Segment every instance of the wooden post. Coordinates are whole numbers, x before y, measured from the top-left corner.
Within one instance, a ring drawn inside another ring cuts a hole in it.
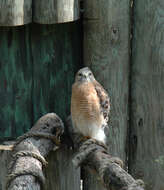
[[[141,180],[136,180],[124,170],[122,169],[123,165],[123,163],[119,158],[115,157],[112,156],[107,153],[107,149],[104,145],[97,141],[93,139],[85,140],[80,140],[83,138],[78,135],[77,136],[72,129],[72,138],[75,145],[77,145],[76,150],[77,148],[77,152],[72,161],[77,168],[79,165],[83,165],[83,167],[85,167],[90,168],[92,172],[96,172],[98,174],[97,176],[102,184],[104,185],[104,189],[111,190],[121,190],[119,189],[126,190],[144,190],[144,182]],[[84,185],[83,189],[93,188],[94,186],[97,190],[98,189],[98,185],[92,184],[96,179],[91,181],[87,179],[87,181],[84,177]],[[101,185],[99,188],[102,189]],[[90,179],[90,176],[87,177]],[[70,133],[71,135],[71,131],[70,129]]]
[[[59,190],[80,190],[80,168],[76,169],[72,162],[73,153],[75,152],[64,147],[54,152],[51,152],[48,157],[47,159],[49,163],[48,166],[45,171],[46,181],[46,190],[54,190],[52,189]]]
[[[8,166],[9,164],[9,160],[11,156],[11,150],[10,148],[9,150],[7,145],[2,148],[0,145],[0,161],[1,159],[0,166],[0,190],[5,190],[6,179]]]
[[[27,24],[31,22],[32,20],[32,0],[1,0],[0,3],[0,26],[15,26]]]
[[[163,165],[161,165],[160,161],[164,154],[164,83],[164,19],[163,15],[164,11],[164,1],[160,0],[156,1],[152,0],[146,1],[138,0],[134,2],[133,28],[132,55],[132,62],[131,77],[132,81],[131,90],[131,124],[130,145],[131,149],[129,159],[130,162],[129,167],[131,172],[135,177],[144,179],[148,190],[160,190],[164,189],[164,178]]]
[[[128,106],[129,76],[129,42],[130,34],[129,30],[130,24],[130,0],[126,0],[118,1],[112,0],[108,1],[102,0],[103,1],[95,0],[88,0],[84,2],[84,64],[90,67],[95,75],[97,80],[102,84],[108,92],[111,100],[111,112],[109,124],[109,135],[108,140],[109,142],[110,154],[120,157],[124,162],[126,158],[126,141],[128,122]],[[91,183],[89,186],[91,190],[96,186],[95,184],[93,188]],[[103,187],[98,189],[103,189]],[[85,178],[84,181],[85,184]]]
[[[49,113],[40,118],[31,130],[20,138],[16,142],[13,147],[12,154],[7,181],[6,186],[6,190],[21,189],[28,189],[26,190],[32,189],[39,190],[43,186],[45,181],[43,172],[42,167],[45,166],[46,162],[44,158],[55,146],[53,142],[57,142],[64,131],[64,127],[62,122],[57,115],[53,113]]]
[[[48,24],[61,23],[74,21],[78,19],[79,19],[79,0],[40,0],[35,0],[34,2],[33,0],[34,6],[34,22],[40,23],[43,24]]]

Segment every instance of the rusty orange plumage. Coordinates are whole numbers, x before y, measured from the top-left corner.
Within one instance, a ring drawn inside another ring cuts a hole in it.
[[[73,127],[75,131],[80,133],[84,136],[88,137],[93,138],[100,141],[105,142],[105,135],[103,129],[105,125],[107,125],[109,111],[110,107],[108,94],[107,93],[103,88],[95,79],[92,73],[89,69],[90,68],[82,68],[84,69],[80,69],[76,75],[75,82],[72,87],[71,108],[71,115],[72,119]]]

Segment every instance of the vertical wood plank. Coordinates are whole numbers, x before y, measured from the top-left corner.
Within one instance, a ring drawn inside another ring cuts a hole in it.
[[[80,25],[79,21],[74,23],[54,25],[33,25],[31,37],[32,45],[33,65],[34,69],[33,78],[34,83],[33,86],[33,94],[34,116],[34,120],[35,120],[45,113],[50,112],[54,112],[58,114],[62,119],[66,119],[66,118],[70,113],[70,106],[71,88],[74,78],[74,74],[80,66],[81,62],[81,36]]]
[[[80,168],[76,169],[73,165],[72,160],[73,152],[74,151],[63,148],[64,149],[57,150],[56,152],[52,152],[48,157],[48,161],[49,163],[48,167],[45,172],[46,178],[46,190],[54,190],[52,189],[59,190],[80,190]]]
[[[19,136],[27,131],[37,119],[47,112],[57,112],[64,120],[70,113],[70,106],[71,88],[74,78],[74,74],[79,68],[81,64],[81,22],[75,22],[75,23],[52,25],[40,25],[34,24],[13,28],[9,28],[1,27],[0,30],[0,105],[1,109],[0,116],[0,138],[7,137],[14,137]]]
[[[124,0],[118,1],[112,0],[108,1],[104,0],[101,1],[97,0],[89,0],[84,2],[84,64],[90,67],[95,75],[97,79],[104,87],[108,91],[111,101],[111,112],[109,126],[109,131],[108,140],[110,153],[114,156],[118,156],[125,161],[126,157],[126,142],[128,122],[128,106],[129,76],[129,43],[130,7],[130,0]],[[105,189],[98,184],[97,185],[93,183],[94,179],[88,179],[88,174],[86,174],[86,180],[84,179],[85,186],[87,190],[99,189]]]
[[[0,161],[1,159],[0,164],[0,190],[5,190],[6,179],[9,162],[9,159],[11,155],[10,156],[11,150],[0,150]]]
[[[0,26],[15,26],[27,24],[32,22],[32,0],[1,0],[0,3]]]
[[[14,28],[9,28],[1,27],[0,30],[0,105],[1,109],[0,114],[0,137],[11,137],[13,138],[22,134],[26,132],[32,124],[32,112],[31,114],[32,106],[31,99],[32,77],[32,68],[30,60],[31,59],[29,51],[29,30],[28,26],[22,26]]]
[[[138,0],[134,2],[134,18],[133,29],[134,27],[133,38],[132,63],[132,71],[131,76],[132,80],[131,93],[131,133],[131,138],[130,145],[131,149],[129,158],[130,162],[129,167],[131,172],[135,177],[144,179],[148,190],[160,190],[164,189],[164,176],[163,167],[157,160],[163,157],[164,153],[163,145],[164,147],[164,101],[164,0],[159,0],[155,1],[151,0]]]
[[[76,20],[79,19],[79,0],[39,0],[35,0],[34,2],[33,0],[34,6],[34,22],[40,23],[43,24],[53,24],[58,23],[71,22]]]

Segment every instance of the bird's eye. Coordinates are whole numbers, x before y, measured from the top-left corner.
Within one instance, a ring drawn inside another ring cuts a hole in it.
[[[81,77],[82,77],[82,73],[77,74]]]
[[[90,72],[89,75],[90,76],[93,74]]]

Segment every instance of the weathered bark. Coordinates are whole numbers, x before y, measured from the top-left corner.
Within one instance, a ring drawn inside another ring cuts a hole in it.
[[[34,18],[33,16],[34,22],[35,22],[43,24],[51,24],[69,22],[74,21],[78,19],[79,19],[79,0],[40,0],[35,0],[34,3]]]
[[[129,174],[123,169],[123,163],[118,157],[114,157],[108,154],[107,147],[99,141],[92,139],[87,140],[83,141],[84,137],[82,135],[78,134],[75,132],[73,127],[72,126],[71,118],[70,116],[67,120],[67,126],[69,130],[70,137],[71,137],[74,143],[75,150],[77,150],[76,154],[73,159],[72,161],[77,168],[80,164],[83,167],[87,167],[91,169],[91,171],[96,171],[97,174],[101,181],[101,183],[105,186],[99,188],[104,188],[104,187],[109,190],[144,190],[144,182],[141,180],[136,180]],[[88,187],[85,182],[83,187]],[[89,188],[93,187],[90,184]],[[86,179],[86,174],[85,177]],[[96,187],[97,189],[97,184]]]
[[[111,157],[108,155],[104,153],[97,151],[99,152],[94,152],[90,154],[87,160],[88,164],[89,164],[90,168],[95,169],[102,181],[107,189],[112,190],[118,190],[122,189],[127,190],[144,190],[143,183],[141,180],[134,180],[134,178],[130,175],[117,164],[115,162],[115,158]]]
[[[122,162],[119,158],[110,156],[102,146],[97,144],[93,142],[95,141],[91,139],[84,142],[80,145],[79,150],[79,151],[75,157],[74,156],[73,163],[77,166],[81,164],[82,164],[83,167],[87,166],[98,174],[98,176],[106,189],[111,190],[144,190],[144,184],[142,180],[136,180],[122,168]]]
[[[32,0],[1,0],[0,3],[0,26],[15,26],[27,24],[31,22],[32,20]]]
[[[64,129],[63,124],[59,117],[55,114],[54,113],[50,113],[40,118],[34,126],[26,135],[29,134],[29,137],[24,139],[18,143],[16,143],[13,149],[12,156],[11,164],[9,170],[9,177],[7,183],[7,189],[10,190],[10,189],[14,190],[23,188],[24,189],[30,190],[32,189],[37,190],[41,189],[41,185],[44,185],[44,177],[43,173],[42,168],[45,163],[44,158],[49,152],[51,150],[54,148],[54,141],[58,141],[56,139],[60,138],[60,136],[63,132]],[[29,155],[29,151],[33,155],[31,156]],[[12,177],[15,175],[17,176],[13,178]],[[9,179],[11,178],[13,179],[11,180]]]

